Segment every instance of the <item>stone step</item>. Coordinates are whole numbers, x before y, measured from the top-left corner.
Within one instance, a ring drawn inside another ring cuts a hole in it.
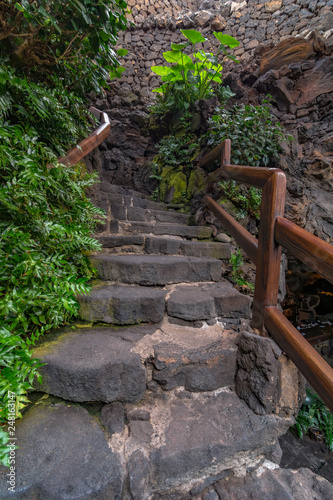
[[[80,308],[79,314],[81,318],[90,322],[102,322],[111,324],[126,325],[130,325],[144,322],[153,323],[157,323],[162,320],[165,312],[165,298],[167,291],[159,288],[130,285],[99,284],[93,287],[91,294],[78,297]]]
[[[153,286],[175,283],[186,283],[208,281],[219,281],[222,273],[222,265],[219,260],[208,257],[189,257],[179,256],[135,255],[130,254],[125,255],[99,254],[91,257],[92,263],[97,270],[100,279],[124,283]]]
[[[129,206],[111,201],[111,214],[112,218],[120,221],[139,222],[153,222],[168,223],[184,225],[195,225],[195,219],[193,215],[179,213],[171,211],[151,209],[141,208],[137,206]]]
[[[300,474],[295,471],[278,473],[260,468],[265,480],[260,484],[260,474],[255,472],[265,459],[275,457],[277,439],[292,422],[290,418],[256,415],[232,391],[226,390],[193,394],[183,390],[166,394],[147,394],[138,407],[134,405],[116,403],[104,405],[99,414],[90,415],[85,407],[49,398],[27,410],[22,420],[17,422],[16,433],[17,441],[20,445],[16,451],[15,476],[15,492],[8,491],[8,469],[1,467],[0,472],[0,496],[2,500],[23,498],[27,500],[46,499],[124,500],[131,498],[138,500],[168,500],[257,498],[261,499],[300,498],[329,499],[333,488],[329,483],[309,472]],[[209,488],[216,496],[203,496]],[[281,497],[271,493],[276,487]],[[235,471],[243,472],[235,478]],[[108,435],[103,434],[102,423]],[[289,494],[290,491],[297,493],[295,497]],[[298,495],[303,492],[308,494],[303,497]],[[270,462],[270,469],[277,466]],[[316,495],[311,497],[312,487]],[[253,471],[246,476],[247,469]]]
[[[132,235],[119,235],[101,236],[97,237],[103,248],[109,253],[114,253],[129,252],[136,253],[142,250],[142,253],[172,255],[180,255],[198,257],[210,257],[223,260],[230,260],[231,252],[230,244],[226,243],[203,241],[191,241],[185,240],[179,237],[165,237],[149,236],[141,234],[137,235]]]
[[[82,319],[91,322],[102,322],[111,324],[126,325],[145,322],[157,323],[163,319],[165,311],[172,317],[188,321],[210,320],[216,318],[250,318],[251,298],[238,292],[228,281],[224,280],[222,282],[191,285],[174,285],[166,287],[165,289],[133,285],[108,284],[104,282],[94,286],[90,294],[79,296],[80,309],[79,314]]]
[[[197,328],[172,325],[166,320],[158,326],[144,325],[121,328],[113,327],[67,328],[46,335],[33,350],[33,356],[46,363],[40,370],[43,382],[35,384],[38,390],[72,401],[80,402],[93,401],[111,402],[115,401],[130,402],[137,402],[143,397],[147,384],[169,390],[181,385],[190,391],[212,390],[235,385],[237,344],[238,334],[235,330],[224,328],[217,324],[211,327]]]
[[[136,222],[131,223],[114,219],[110,223],[110,233],[117,233],[122,235],[131,234],[143,234],[160,235],[179,236],[183,238],[190,239],[194,238],[197,239],[209,239],[212,235],[212,231],[211,227],[205,226],[189,226],[177,224],[148,222]]]
[[[167,301],[167,315],[189,321],[206,320],[218,317],[221,318],[250,318],[251,306],[252,299],[249,296],[243,295],[233,287],[231,283],[223,280],[223,282],[192,285],[175,286]]]
[[[145,239],[145,252],[151,254],[181,255],[197,257],[210,257],[218,259],[230,259],[231,253],[230,246],[228,243],[193,241],[186,241],[177,239],[153,237],[147,236]]]

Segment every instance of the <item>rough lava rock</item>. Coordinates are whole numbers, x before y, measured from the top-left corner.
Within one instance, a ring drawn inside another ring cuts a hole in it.
[[[63,403],[49,404],[44,403],[35,406],[24,415],[23,419],[17,422],[16,435],[19,447],[16,453],[16,482],[15,493],[8,492],[7,475],[8,469],[0,466],[0,500],[14,499],[35,500],[120,500],[122,488],[121,466],[118,455],[109,448],[107,441],[100,427],[84,408]]]

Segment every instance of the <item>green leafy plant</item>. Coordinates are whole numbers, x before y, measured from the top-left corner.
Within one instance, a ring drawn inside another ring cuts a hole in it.
[[[236,58],[228,52],[227,48],[233,49],[239,45],[239,42],[231,36],[216,32],[212,32],[220,43],[216,54],[205,52],[201,49],[196,49],[197,45],[203,43],[207,40],[199,31],[191,30],[180,30],[187,40],[185,43],[171,44],[171,50],[163,53],[164,59],[172,66],[154,66],[150,69],[160,77],[163,83],[159,88],[152,90],[162,95],[157,103],[152,109],[153,113],[158,113],[164,115],[170,111],[174,112],[178,109],[183,109],[187,110],[196,100],[211,97],[213,94],[213,84],[218,84],[222,83],[223,61],[227,58],[232,60],[238,62]],[[193,53],[189,55],[185,53],[186,49],[190,46],[192,47]]]
[[[127,3],[123,0],[65,0],[37,0],[33,1],[25,0],[8,0],[0,3],[1,40],[0,49],[3,55],[9,55],[10,65],[18,69],[35,81],[42,81],[53,82],[55,73],[69,90],[77,89],[82,93],[90,90],[100,91],[110,73],[112,77],[120,75],[124,68],[119,68],[117,57],[126,54],[122,48],[118,54],[114,48],[117,42],[117,32],[127,27],[126,13]]]
[[[244,218],[249,215],[253,217],[258,220],[260,219],[261,194],[261,190],[257,188],[253,187],[247,188],[239,184],[233,180],[228,181],[220,181],[218,185],[222,192],[240,209],[235,219],[240,220]]]
[[[29,124],[33,136],[41,140],[59,154],[63,154],[73,144],[79,141],[82,136],[88,135],[91,126],[87,120],[90,115],[82,98],[67,90],[61,80],[54,81],[55,86],[49,87],[42,83],[36,83],[30,80],[23,74],[9,65],[9,58],[0,58],[0,119],[12,124]],[[11,145],[6,141],[7,147]]]
[[[33,135],[32,129],[1,123],[0,132],[3,141],[0,146],[0,358],[0,424],[4,424],[8,417],[8,391],[15,394],[16,416],[20,418],[20,412],[27,401],[26,394],[32,387],[33,380],[38,374],[39,362],[31,358],[29,347],[45,332],[66,323],[79,310],[75,295],[89,291],[86,281],[94,274],[87,254],[100,248],[99,243],[90,236],[103,212],[92,205],[85,195],[85,189],[96,182],[96,177],[85,172],[82,164],[70,169],[58,164],[56,155]],[[4,463],[6,458],[3,454],[0,459]],[[46,165],[54,165],[50,169]]]
[[[197,147],[198,147],[198,143],[195,136],[191,136],[185,135],[179,137],[172,135],[161,140],[156,146],[161,160],[163,164],[172,166],[187,165],[191,163],[192,159]]]
[[[125,12],[127,5],[124,0],[66,0],[8,0],[0,3],[0,134],[2,139],[0,146],[0,463],[8,464],[8,435],[4,426],[10,414],[9,409],[15,401],[15,416],[20,417],[33,381],[38,375],[39,361],[31,358],[29,347],[44,333],[68,322],[78,309],[76,295],[90,291],[86,281],[95,274],[87,255],[101,247],[91,236],[103,212],[92,205],[85,195],[85,190],[96,182],[96,176],[87,174],[83,165],[68,168],[58,164],[57,158],[86,135],[94,122],[87,110],[84,94],[91,91],[100,92],[108,77],[120,76],[123,70],[119,65],[118,58],[127,54],[125,49],[114,50],[118,31],[126,28]]]
[[[281,142],[286,139],[292,139],[286,133],[281,124],[277,123],[270,111],[269,104],[271,98],[269,97],[264,100],[262,105],[257,106],[249,105],[235,105],[229,109],[223,108],[216,108],[217,113],[209,120],[210,128],[202,142],[210,146],[215,146],[219,144],[227,138],[231,139],[232,145],[232,163],[254,166],[267,166],[272,159],[277,158],[281,148]]]
[[[317,394],[308,389],[306,390],[307,396],[297,416],[295,425],[293,426],[297,431],[300,438],[301,438],[308,433],[310,429],[317,429],[323,433],[325,442],[330,450],[333,451],[333,412],[332,414]]]
[[[242,269],[244,262],[240,249],[239,249],[231,255],[230,259],[230,263],[232,268],[231,275],[232,280],[239,286],[241,287],[245,287],[253,291],[254,287],[251,283],[247,282],[244,278],[244,273]]]

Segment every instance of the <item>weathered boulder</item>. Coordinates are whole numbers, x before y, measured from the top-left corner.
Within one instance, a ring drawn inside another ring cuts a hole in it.
[[[15,494],[8,491],[7,475],[8,469],[0,466],[0,496],[1,500],[12,499],[39,500],[67,500],[71,499],[94,500],[120,500],[122,488],[121,467],[118,455],[110,449],[102,430],[93,417],[82,407],[63,403],[51,404],[43,403],[35,406],[24,415],[23,419],[17,422],[16,435],[19,447],[16,451],[15,475],[16,479]]]
[[[222,331],[219,326],[210,327],[205,329],[205,335],[202,339],[199,329],[187,329],[182,335],[178,326],[178,339],[177,334],[177,326],[173,327],[169,326],[167,338],[158,344],[153,345],[154,353],[152,360],[153,368],[152,378],[161,385],[164,390],[171,390],[178,386],[184,386],[187,391],[212,391],[219,388],[233,386],[236,372],[236,357],[237,353],[236,342],[239,334],[230,330]]]
[[[268,468],[260,468],[256,471],[241,477],[236,477],[230,476],[222,480],[213,486],[218,494],[220,499],[237,500],[246,500],[250,498],[277,500],[285,499],[300,500],[328,500],[332,498],[333,492],[333,485],[323,478],[318,476],[308,469],[301,469],[297,470],[274,468],[270,464]]]
[[[238,344],[237,362],[238,366],[236,377],[236,391],[239,397],[243,399],[255,413],[260,414],[273,413],[284,415],[295,414],[304,397],[304,393],[303,380],[294,364],[285,356],[275,342],[271,339],[259,336],[245,331],[240,338]]]

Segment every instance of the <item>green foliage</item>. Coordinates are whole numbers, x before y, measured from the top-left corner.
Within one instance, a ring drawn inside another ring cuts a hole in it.
[[[223,181],[219,182],[219,187],[226,196],[238,207],[239,207],[239,211],[236,218],[240,220],[244,218],[248,215],[250,215],[260,221],[261,192],[260,189],[253,187],[247,188],[233,180]]]
[[[126,27],[125,11],[126,3],[122,0],[67,0],[5,1],[0,3],[0,133],[2,140],[0,144],[0,439],[0,463],[6,464],[8,451],[6,444],[8,437],[4,424],[8,420],[10,403],[15,400],[15,417],[20,416],[41,363],[31,357],[29,348],[42,334],[67,322],[78,310],[76,295],[88,292],[87,280],[94,274],[88,259],[89,252],[100,249],[99,243],[90,236],[103,212],[92,205],[85,195],[85,190],[96,182],[96,177],[87,174],[82,164],[70,168],[57,164],[57,158],[88,134],[93,122],[82,96],[92,90],[99,92],[107,77],[119,76],[123,70],[116,59],[127,54],[124,49],[114,52],[118,30]]]
[[[301,438],[308,433],[309,429],[314,428],[322,432],[324,436],[325,442],[330,450],[333,451],[333,413],[331,413],[319,396],[307,389],[307,396],[302,406],[296,419],[296,424],[292,427],[297,430],[299,437]]]
[[[79,293],[87,293],[86,280],[94,274],[86,254],[100,248],[98,242],[90,237],[96,224],[96,217],[102,216],[103,212],[92,205],[85,195],[85,189],[95,183],[95,176],[88,175],[80,165],[70,169],[56,163],[56,155],[33,135],[33,130],[1,122],[0,131],[3,141],[0,147],[0,351],[0,423],[4,423],[8,417],[8,391],[15,392],[16,416],[20,416],[20,411],[27,400],[25,394],[32,386],[32,381],[38,372],[39,362],[30,358],[29,347],[46,331],[64,324],[77,312],[78,306],[75,296]],[[55,166],[50,169],[46,168],[49,163]]]
[[[272,159],[277,158],[281,148],[281,141],[292,138],[287,136],[282,126],[274,120],[269,108],[270,96],[264,100],[262,105],[257,106],[249,105],[235,105],[229,109],[223,108],[217,108],[216,113],[209,122],[210,127],[204,139],[208,146],[215,146],[219,144],[227,138],[231,139],[232,147],[232,163],[254,166],[267,166]]]
[[[58,153],[63,154],[73,144],[77,143],[82,136],[88,135],[89,125],[86,118],[90,115],[83,100],[66,89],[62,80],[53,78],[54,86],[50,88],[43,84],[36,84],[9,65],[8,58],[0,59],[0,119],[12,124],[28,124],[34,137],[38,137],[48,146]],[[8,139],[5,144],[9,144]]]
[[[178,167],[180,165],[187,165],[191,163],[193,156],[198,145],[197,141],[195,136],[187,136],[189,135],[177,136],[171,135],[165,138],[164,138],[156,145],[162,164]]]
[[[239,286],[248,288],[253,291],[254,287],[251,283],[247,282],[244,278],[244,273],[242,269],[244,262],[240,249],[239,248],[236,252],[231,255],[230,259],[230,263],[232,268],[231,275],[232,280]]]
[[[7,0],[0,3],[1,38],[0,45],[0,52],[4,55],[8,55],[11,66],[18,68],[28,76],[36,81],[52,81],[55,72],[67,88],[80,90],[80,92],[95,90],[99,92],[110,72],[112,77],[120,75],[123,69],[118,68],[117,56],[125,55],[123,49],[118,55],[114,48],[117,41],[117,31],[125,29],[127,22],[125,16],[127,5],[124,0],[59,0]]]
[[[227,47],[232,49],[238,46],[239,42],[232,37],[221,33],[213,32],[213,35],[219,40],[220,44],[216,54],[205,52],[201,49],[196,49],[195,46],[207,41],[197,30],[180,30],[188,41],[178,44],[171,44],[171,51],[163,52],[164,59],[172,66],[154,66],[150,69],[160,77],[163,83],[161,87],[152,91],[160,94],[157,103],[152,107],[152,111],[163,116],[170,112],[174,112],[180,109],[188,110],[191,105],[197,100],[211,97],[213,94],[213,84],[222,84],[223,61],[228,58],[238,62],[236,58],[228,53]],[[185,53],[186,49],[191,46],[193,52],[190,56]]]

